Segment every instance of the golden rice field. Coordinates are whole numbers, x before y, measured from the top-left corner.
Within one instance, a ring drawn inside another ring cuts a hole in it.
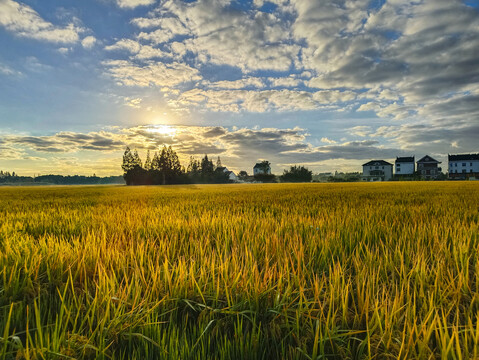
[[[0,187],[0,359],[440,359],[479,359],[479,182],[418,182],[414,183],[354,184],[294,184],[145,187]]]

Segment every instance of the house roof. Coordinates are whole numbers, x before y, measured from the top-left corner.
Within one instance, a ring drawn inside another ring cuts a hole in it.
[[[264,165],[261,163],[256,163],[253,168],[263,168]],[[268,167],[270,167],[269,164]]]
[[[442,163],[438,161],[428,155],[425,156],[416,162],[419,163],[438,163],[436,164]]]
[[[395,161],[395,163],[414,163],[415,159],[415,157],[413,156],[411,157],[397,157]]]
[[[479,154],[459,154],[455,155],[448,155],[448,160],[450,161],[454,161],[473,160],[479,160]]]
[[[362,165],[363,166],[381,166],[388,165],[392,166],[392,164],[387,162],[383,160],[372,160]]]

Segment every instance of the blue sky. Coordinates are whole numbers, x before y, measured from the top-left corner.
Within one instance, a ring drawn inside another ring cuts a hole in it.
[[[0,0],[0,168],[27,175],[40,173],[119,174],[122,151],[127,146],[137,148],[141,154],[165,144],[174,146],[186,165],[190,156],[221,156],[224,164],[233,170],[251,170],[256,160],[270,160],[276,173],[293,164],[305,164],[315,172],[332,171],[360,171],[362,163],[371,159],[393,160],[396,156],[428,154],[444,162],[448,153],[479,152],[479,2],[452,0],[407,1],[395,0],[335,0],[326,2],[311,0],[234,1],[228,0],[90,0],[26,1]]]

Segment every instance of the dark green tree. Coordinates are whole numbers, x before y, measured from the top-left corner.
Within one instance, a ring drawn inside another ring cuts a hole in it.
[[[200,161],[191,156],[190,161],[187,168],[187,174],[188,178],[191,183],[197,183],[201,181],[201,165]]]
[[[168,168],[168,170],[171,176],[175,177],[180,176],[182,172],[182,168],[177,153],[173,150],[171,146],[169,146],[167,150]]]
[[[123,158],[122,168],[124,172],[123,177],[124,178],[127,185],[132,185],[134,181],[134,177],[133,174],[135,167],[135,159],[129,147],[127,147],[124,153]]]
[[[134,167],[134,160],[133,155],[129,147],[127,147],[124,153],[123,158],[122,168],[125,174]]]
[[[270,172],[270,167],[271,165],[269,161],[265,160],[263,160],[260,164],[259,168],[263,171],[264,174],[267,174],[269,170]]]
[[[142,162],[140,158],[136,149],[135,150],[133,154],[133,162],[134,166],[136,166],[142,168]]]
[[[248,179],[248,173],[245,171],[243,170],[239,172],[238,177],[240,180],[244,181]]]
[[[214,166],[212,161],[208,159],[208,155],[205,155],[203,159],[202,157],[201,164],[201,176],[202,182],[208,183],[212,182],[212,180],[214,172]]]
[[[291,166],[289,170],[284,170],[284,174],[280,176],[280,180],[283,182],[311,182],[312,178],[312,171],[309,170],[303,166]]]
[[[152,169],[152,163],[150,155],[150,151],[149,149],[147,150],[146,159],[144,165],[144,169],[147,170],[147,171]]]
[[[158,152],[155,151],[154,155],[153,156],[151,167],[152,170],[159,170],[160,168],[160,161],[159,157]]]

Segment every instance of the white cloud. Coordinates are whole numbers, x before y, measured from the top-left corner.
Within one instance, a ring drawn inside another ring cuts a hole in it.
[[[379,112],[381,108],[381,106],[376,102],[370,102],[362,104],[361,105],[357,110],[358,111],[374,111]]]
[[[292,88],[297,87],[303,83],[302,80],[296,79],[292,77],[281,77],[279,78],[269,78],[269,82],[270,81],[272,86],[275,87],[290,87]]]
[[[476,10],[457,0],[392,1],[373,3],[369,0],[347,1],[276,0],[267,2],[277,5],[271,13],[260,11],[265,1],[255,0],[251,9],[244,11],[234,8],[225,0],[200,0],[192,2],[165,0],[145,16],[133,19],[131,23],[137,27],[138,33],[105,49],[128,51],[129,60],[105,62],[109,72],[121,85],[158,86],[172,108],[182,110],[237,112],[299,111],[312,110],[353,112],[373,111],[387,127],[422,121],[433,129],[443,128],[448,120],[464,126],[473,123],[479,114],[479,67],[479,17]],[[175,81],[171,75],[175,70],[166,70],[166,75],[160,75],[164,68],[176,68],[181,65],[186,67],[186,75]],[[356,136],[380,138],[379,132],[356,130]],[[148,59],[174,63],[168,64],[143,60]],[[391,129],[381,135],[390,139]],[[457,142],[460,149],[461,142],[454,138],[450,142]]]
[[[137,59],[142,60],[157,58],[171,58],[172,55],[161,50],[162,49],[155,48],[149,45],[142,45],[137,41],[129,39],[121,39],[114,44],[105,47],[105,50],[110,51],[125,51],[135,56],[132,56]]]
[[[208,87],[214,89],[243,89],[248,87],[261,88],[266,87],[262,79],[257,77],[245,77],[247,78],[232,81],[226,80],[214,82],[210,83],[211,82],[204,82]]]
[[[86,36],[81,42],[82,46],[86,49],[91,49],[96,44],[97,40],[94,36]]]
[[[175,62],[169,64],[150,62],[145,65],[138,65],[132,62],[124,60],[110,60],[103,63],[107,68],[108,74],[122,85],[131,86],[147,87],[152,85],[159,86],[174,87],[186,82],[197,81],[201,79],[199,71],[187,65]]]
[[[62,27],[53,24],[42,19],[39,14],[30,7],[24,4],[21,4],[11,0],[2,0],[0,3],[0,26],[4,27],[9,31],[18,36],[49,42],[67,44],[76,43],[79,39],[79,33],[83,32],[83,29],[78,27],[72,23]]]
[[[154,44],[159,44],[168,42],[176,36],[182,36],[191,34],[191,32],[177,17],[163,17],[161,14],[160,17],[146,18],[137,18],[132,20],[132,23],[142,29],[155,28],[155,31],[146,32],[142,32],[138,35],[138,39],[151,42]]]
[[[141,107],[142,99],[140,98],[136,98],[124,97],[125,105],[126,105],[130,107],[136,108],[140,108]]]
[[[137,18],[131,22],[143,29],[158,28],[151,32],[145,31],[140,33],[138,38],[156,44],[168,42],[178,36],[187,36],[182,42],[187,50],[195,54],[201,63],[226,64],[237,67],[247,72],[264,69],[286,71],[293,65],[297,63],[300,46],[291,41],[291,35],[289,31],[289,23],[275,15],[259,12],[241,12],[230,9],[224,0],[205,0],[191,3],[167,1],[147,18]]]
[[[156,0],[116,0],[117,5],[122,8],[134,8],[140,6],[145,6],[154,4]]]
[[[372,129],[370,126],[366,126],[362,125],[360,126],[356,126],[352,128],[349,129],[348,132],[353,135],[361,137],[366,137],[372,134]]]
[[[338,142],[336,141],[335,141],[326,137],[322,137],[320,141],[324,143],[331,144],[335,144]]]
[[[105,50],[109,51],[113,51],[124,50],[135,54],[139,52],[141,47],[141,44],[134,40],[128,39],[121,39],[114,44],[105,47]]]
[[[0,74],[10,76],[18,76],[22,75],[22,73],[13,69],[13,68],[4,64],[0,63]]]
[[[238,112],[242,110],[253,112],[280,111],[313,110],[318,109],[331,109],[336,108],[338,103],[355,99],[355,93],[347,91],[343,92],[337,91],[324,91],[312,92],[286,89],[276,90],[249,90],[236,88],[236,86],[231,86],[230,88],[205,90],[197,88],[182,92],[176,99],[172,99],[172,103],[182,107],[185,106],[202,106],[207,108],[212,111],[229,112]]]
[[[63,55],[65,55],[69,53],[72,49],[67,47],[60,47],[62,48],[58,48],[57,51]]]
[[[40,62],[37,58],[33,56],[30,56],[25,59],[25,65],[24,63],[25,68],[29,70],[30,71],[39,73],[51,71],[53,67]]]

